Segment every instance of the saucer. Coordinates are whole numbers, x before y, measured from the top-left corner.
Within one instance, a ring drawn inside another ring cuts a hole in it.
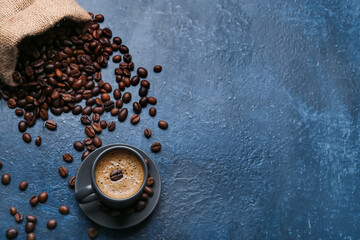
[[[111,147],[116,146],[126,146],[138,151],[140,155],[144,158],[149,160],[149,165],[148,169],[151,177],[153,177],[155,181],[152,187],[154,191],[153,196],[148,199],[146,207],[142,210],[138,212],[135,212],[129,215],[125,214],[110,214],[109,212],[103,211],[100,207],[100,202],[97,200],[93,202],[84,204],[79,204],[86,216],[99,225],[109,228],[114,229],[123,229],[131,227],[141,222],[147,218],[152,212],[155,208],[158,202],[160,197],[161,187],[161,181],[159,172],[153,160],[142,150],[137,148],[130,145],[122,144],[113,144],[104,146],[94,151],[83,161],[78,170],[76,175],[75,188],[75,195],[78,190],[86,186],[91,184],[91,178],[90,180],[92,164],[95,160],[98,155],[103,151]]]

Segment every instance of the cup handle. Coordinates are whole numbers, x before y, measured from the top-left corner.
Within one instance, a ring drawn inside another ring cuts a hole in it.
[[[92,202],[98,199],[91,185],[89,185],[79,190],[76,195],[76,200],[81,204]]]

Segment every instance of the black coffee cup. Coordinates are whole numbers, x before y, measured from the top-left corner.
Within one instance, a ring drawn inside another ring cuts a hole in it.
[[[76,200],[81,204],[92,202],[98,200],[104,204],[110,207],[120,209],[118,208],[123,208],[128,206],[132,204],[137,200],[138,200],[140,196],[143,191],[146,184],[148,173],[147,166],[145,160],[137,151],[126,146],[115,146],[105,150],[97,157],[92,166],[91,173],[91,184],[78,190],[76,194]],[[116,150],[125,150],[129,151],[133,153],[137,156],[143,167],[144,171],[144,179],[142,184],[140,188],[136,193],[131,196],[127,198],[122,199],[118,199],[112,198],[106,195],[101,191],[96,183],[95,178],[95,170],[98,162],[102,157],[105,154]]]

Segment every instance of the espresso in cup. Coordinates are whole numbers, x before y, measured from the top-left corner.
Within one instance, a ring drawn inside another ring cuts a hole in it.
[[[144,181],[145,176],[145,172],[141,161],[135,153],[126,149],[117,149],[106,153],[98,160],[94,173],[95,177],[95,181],[98,187],[102,193],[111,198],[116,199],[125,199],[130,197],[136,193],[141,188]]]

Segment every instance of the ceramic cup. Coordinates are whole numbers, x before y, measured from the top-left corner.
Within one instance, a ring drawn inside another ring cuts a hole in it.
[[[98,199],[102,203],[110,207],[120,209],[118,208],[123,208],[128,206],[132,204],[137,200],[138,200],[140,196],[143,191],[146,184],[148,173],[148,169],[144,158],[136,151],[126,146],[115,146],[105,150],[101,153],[99,155],[94,162],[92,166],[91,173],[91,184],[82,188],[77,191],[76,196],[76,200],[81,204],[92,202]],[[131,196],[127,198],[122,199],[118,199],[112,198],[106,195],[101,191],[96,183],[95,178],[95,172],[96,166],[99,161],[103,155],[109,152],[116,150],[121,150],[121,149],[129,151],[133,153],[137,156],[143,167],[144,171],[144,179],[142,184],[140,188],[136,193]]]

